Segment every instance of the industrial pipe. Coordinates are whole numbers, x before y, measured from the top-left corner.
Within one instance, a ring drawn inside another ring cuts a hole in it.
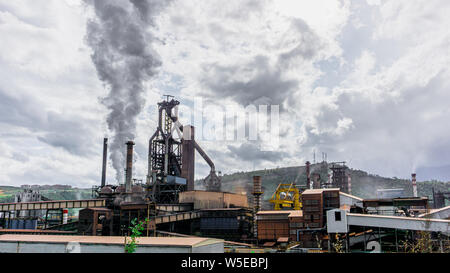
[[[194,146],[195,148],[204,159],[210,167],[211,169],[211,173],[215,173],[215,166],[211,159],[208,156],[204,151],[198,144],[196,141],[193,141]]]

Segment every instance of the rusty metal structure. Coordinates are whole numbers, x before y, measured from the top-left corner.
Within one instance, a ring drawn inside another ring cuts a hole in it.
[[[194,188],[195,162],[195,149],[194,145],[195,133],[195,127],[188,125],[183,127],[182,151],[182,162],[181,177],[185,178],[187,186],[187,191],[193,191],[195,187]]]
[[[131,193],[132,180],[133,160],[133,146],[135,145],[133,141],[129,141],[126,143],[127,147],[126,166],[126,170],[125,174],[126,176],[125,185],[125,189],[126,193]]]
[[[254,237],[257,237],[258,231],[257,226],[256,215],[261,208],[261,195],[263,195],[261,179],[261,176],[253,176],[253,193],[252,191],[253,197],[253,229]]]
[[[309,189],[311,188],[311,183],[310,168],[311,163],[308,160],[305,164],[306,168],[306,173],[307,179],[306,184],[306,188]]]
[[[102,235],[106,236],[107,235],[112,235],[113,230],[112,229],[112,211],[108,209],[104,208],[87,208],[79,211],[79,216],[78,233],[82,235],[87,235],[98,236]]]
[[[331,165],[330,169],[332,170],[331,185],[329,185],[329,187],[334,188],[339,188],[341,192],[349,193],[349,184],[348,177],[346,173],[346,172],[348,168],[345,164],[347,162],[332,162]]]
[[[213,162],[195,140],[195,128],[192,126],[183,126],[178,119],[178,109],[179,101],[175,100],[172,96],[167,95],[165,100],[157,104],[159,116],[157,129],[149,141],[148,166],[147,184],[150,195],[150,199],[157,203],[178,203],[178,193],[188,190],[194,190],[195,156],[195,149],[202,156],[211,168],[210,174],[203,181],[207,191],[220,191],[221,187],[221,183],[220,179],[216,174],[215,166]],[[174,135],[175,131],[177,135]]]
[[[176,179],[175,177],[181,177],[182,167],[182,160],[181,141],[174,138],[172,133],[176,130],[179,134],[183,127],[179,125],[178,117],[173,112],[174,108],[179,105],[179,101],[173,99],[169,100],[171,96],[167,96],[167,100],[158,103],[158,111],[159,115],[158,122],[158,126],[155,132],[149,141],[148,166],[147,184],[150,196],[153,201],[159,203],[177,203],[178,193],[187,190],[186,179]]]

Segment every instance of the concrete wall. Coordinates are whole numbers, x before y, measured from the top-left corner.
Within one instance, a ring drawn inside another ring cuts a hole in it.
[[[347,233],[348,231],[348,227],[346,211],[344,210],[338,209],[335,209],[327,211],[327,232],[330,233]],[[340,213],[340,219],[339,222],[336,218],[336,213]]]

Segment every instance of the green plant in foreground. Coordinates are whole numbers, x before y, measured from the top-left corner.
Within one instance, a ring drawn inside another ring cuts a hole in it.
[[[127,240],[127,237],[125,237],[125,252],[128,253],[134,253],[136,249],[137,245],[137,238],[141,236],[144,229],[144,224],[148,225],[150,219],[146,218],[145,221],[141,221],[137,224],[137,218],[136,218],[131,221],[131,226],[129,227],[131,230],[130,241]]]
[[[344,253],[344,240],[340,238],[338,234],[336,234],[335,238],[335,242],[331,244],[333,249],[336,253]]]

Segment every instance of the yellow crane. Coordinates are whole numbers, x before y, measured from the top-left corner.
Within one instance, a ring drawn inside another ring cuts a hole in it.
[[[300,201],[300,192],[296,185],[293,183],[290,184],[280,183],[269,201],[270,203],[274,204],[274,210],[280,210],[283,208],[290,208],[295,210],[299,210],[303,207]]]

